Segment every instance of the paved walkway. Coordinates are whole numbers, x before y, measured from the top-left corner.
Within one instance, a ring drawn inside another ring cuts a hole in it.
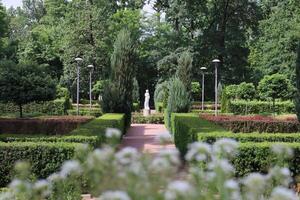
[[[132,124],[126,135],[122,138],[121,148],[126,147],[133,147],[140,151],[140,152],[154,154],[158,152],[163,148],[175,148],[174,144],[165,145],[167,146],[160,145],[158,141],[155,140],[156,136],[162,133],[168,132],[164,125],[156,124]]]

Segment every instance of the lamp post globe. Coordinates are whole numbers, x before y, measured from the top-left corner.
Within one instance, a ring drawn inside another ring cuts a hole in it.
[[[75,60],[77,63],[77,115],[79,115],[79,97],[80,81],[80,64],[83,60],[82,58],[78,57],[76,57]]]
[[[204,110],[204,96],[205,82],[205,73],[204,73],[206,69],[208,68],[204,67],[199,68],[201,69],[202,77],[202,97],[201,95],[202,99],[202,110]]]
[[[219,111],[217,111],[218,107],[217,109],[218,103],[218,66],[221,61],[218,59],[214,59],[212,62],[214,63],[215,69],[215,116],[217,116],[217,112]]]

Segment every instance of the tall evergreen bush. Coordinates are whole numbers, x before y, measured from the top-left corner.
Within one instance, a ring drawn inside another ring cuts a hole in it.
[[[193,59],[191,53],[187,51],[183,52],[178,60],[178,68],[176,74],[176,75],[183,84],[189,94],[191,93],[192,75],[192,65]]]
[[[299,42],[298,47],[298,51],[297,55],[298,53],[296,64],[296,86],[297,88],[295,105],[296,109],[296,113],[299,121],[300,121],[300,40]]]

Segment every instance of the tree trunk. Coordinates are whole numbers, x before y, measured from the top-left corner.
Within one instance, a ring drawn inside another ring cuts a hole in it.
[[[19,115],[21,119],[23,117],[22,106],[23,105],[19,104]]]

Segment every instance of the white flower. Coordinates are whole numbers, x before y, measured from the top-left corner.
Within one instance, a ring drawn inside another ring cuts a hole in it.
[[[239,189],[240,189],[239,186],[238,182],[232,179],[228,180],[224,183],[225,185],[225,189],[226,187],[229,191],[230,197],[231,200],[239,200],[241,199],[241,195]]]
[[[187,161],[195,161],[199,162],[202,161],[206,161],[210,155],[211,150],[211,146],[208,144],[200,142],[196,142],[189,145],[189,150],[186,155],[185,158]]]
[[[47,180],[51,182],[55,182],[59,181],[63,178],[60,174],[56,173],[54,173],[50,175],[47,179]]]
[[[231,175],[234,171],[234,167],[227,161],[229,160],[221,159],[214,159],[213,161],[208,164],[208,168],[213,171],[217,173],[220,172],[221,172],[226,175]]]
[[[122,191],[107,191],[103,193],[99,198],[99,200],[131,200],[131,199],[126,192]]]
[[[165,193],[165,199],[168,200],[173,200],[186,198],[189,196],[193,196],[194,192],[194,190],[193,188],[188,182],[184,181],[174,181],[170,183],[169,182],[167,189]]]
[[[10,183],[9,188],[10,188],[17,192],[20,192],[26,190],[28,191],[32,189],[30,188],[32,188],[30,183],[23,181],[22,181],[18,179],[15,179]]]
[[[179,152],[177,149],[163,149],[158,153],[158,157],[164,158],[168,160],[168,161],[171,165],[176,166],[180,165]]]
[[[276,144],[272,145],[272,149],[273,153],[277,154],[279,156],[283,156],[285,158],[289,158],[293,156],[293,152],[291,148],[288,147],[288,146],[281,143]]]
[[[107,128],[106,131],[105,135],[107,139],[108,138],[117,138],[117,139],[121,138],[121,131],[119,129],[113,128]]]
[[[270,171],[268,175],[268,178],[275,180],[276,180],[277,184],[282,184],[280,185],[288,186],[291,181],[292,181],[291,174],[290,170],[287,168],[281,168],[277,166],[273,167]]]
[[[87,161],[88,167],[91,168],[98,167],[96,166],[102,165],[108,162],[110,163],[113,159],[114,154],[114,150],[110,147],[105,147],[101,149],[97,149],[92,152],[88,154]]]
[[[258,173],[252,173],[245,177],[243,181],[243,182],[247,189],[253,191],[251,192],[256,191],[256,193],[259,193],[263,191],[266,185],[266,177]]]
[[[33,189],[44,197],[46,197],[50,195],[51,193],[51,186],[48,181],[44,180],[40,180],[38,181],[34,184]]]
[[[1,193],[0,194],[0,200],[11,200],[15,199],[15,196],[10,192],[3,192]]]
[[[62,177],[66,177],[73,174],[77,175],[81,174],[82,170],[82,169],[79,162],[75,160],[69,160],[64,163],[60,172],[60,174]]]
[[[157,157],[155,158],[154,158],[150,164],[149,169],[152,171],[156,172],[160,172],[167,171],[171,169],[171,165],[169,161],[166,159],[161,157]]]
[[[235,156],[236,152],[237,153],[238,144],[239,143],[234,140],[226,138],[224,138],[217,141],[213,144],[213,151],[216,156],[220,156],[221,155],[229,158]]]
[[[294,192],[286,188],[282,187],[278,187],[274,188],[271,194],[271,196],[270,200],[298,200],[298,198]]]
[[[140,155],[136,149],[131,147],[125,147],[127,148],[123,148],[122,150],[115,154],[115,159],[116,157],[117,163],[118,163],[122,165],[129,165],[134,162],[137,162],[139,160],[140,156]]]
[[[156,141],[163,145],[173,143],[173,139],[170,133],[168,132],[163,132],[165,133],[158,134],[155,139]]]

